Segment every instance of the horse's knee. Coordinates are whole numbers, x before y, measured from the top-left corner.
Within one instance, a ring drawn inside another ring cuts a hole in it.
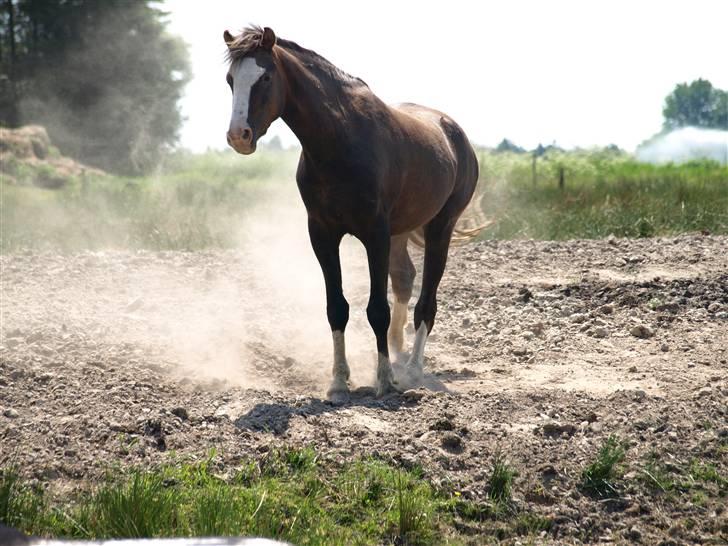
[[[388,303],[384,300],[379,302],[371,302],[367,308],[367,316],[369,323],[376,334],[386,333],[390,325],[390,311]]]
[[[327,305],[327,317],[332,331],[344,331],[349,319],[349,304],[343,296],[342,297],[329,302]]]

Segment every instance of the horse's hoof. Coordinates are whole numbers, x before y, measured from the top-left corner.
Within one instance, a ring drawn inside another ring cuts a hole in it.
[[[348,403],[350,400],[350,394],[348,390],[338,390],[334,391],[329,391],[327,394],[327,399],[334,405],[342,405]]]
[[[381,382],[378,386],[377,391],[377,397],[381,398],[388,395],[397,394],[401,394],[404,390],[397,383],[392,381],[382,384]]]
[[[404,368],[404,375],[407,381],[412,385],[422,382],[424,375],[423,368],[415,363],[408,362]]]

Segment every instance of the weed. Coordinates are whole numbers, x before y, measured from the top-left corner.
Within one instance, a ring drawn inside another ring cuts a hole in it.
[[[581,478],[581,486],[587,493],[601,497],[607,497],[617,495],[616,483],[619,473],[618,464],[624,460],[625,454],[625,450],[618,438],[614,436],[610,436],[605,442],[597,455],[597,459],[583,470]]]
[[[505,457],[500,453],[496,453],[494,457],[492,471],[488,481],[488,497],[499,504],[508,504],[511,500],[511,492],[513,479],[516,474],[515,470],[509,465]]]

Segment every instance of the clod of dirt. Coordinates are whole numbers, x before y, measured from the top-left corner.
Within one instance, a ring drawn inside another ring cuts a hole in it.
[[[698,390],[696,394],[699,397],[709,396],[712,392],[712,388],[708,386],[705,386]]]
[[[430,430],[445,431],[452,431],[455,427],[453,422],[449,417],[444,417],[439,419],[430,425]]]
[[[592,336],[596,338],[604,338],[608,337],[609,334],[607,329],[603,327],[596,327],[592,332]]]
[[[176,407],[172,409],[170,413],[178,417],[183,420],[188,420],[189,418],[189,414],[186,408],[182,407]]]
[[[19,415],[18,411],[12,408],[8,408],[3,411],[3,415],[8,418],[14,419],[19,417]]]
[[[463,447],[463,443],[461,437],[455,433],[449,432],[442,437],[441,442],[442,447],[447,450],[452,451],[461,451]]]
[[[630,334],[635,337],[643,339],[647,339],[653,337],[654,332],[649,326],[642,324],[638,324],[630,328]]]
[[[571,424],[565,424],[554,422],[548,422],[535,430],[540,430],[543,435],[548,436],[560,436],[562,435],[571,436],[577,431],[577,427]]]
[[[402,393],[402,397],[406,402],[411,403],[415,403],[420,401],[425,395],[426,391],[422,389],[410,389]]]

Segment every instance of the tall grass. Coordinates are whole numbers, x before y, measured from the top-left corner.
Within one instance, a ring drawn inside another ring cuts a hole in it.
[[[295,200],[295,171],[298,152],[260,149],[254,156],[243,158],[231,152],[210,152],[198,155],[178,154],[169,156],[154,175],[139,178],[93,177],[73,179],[61,189],[44,189],[25,183],[0,182],[0,252],[10,252],[25,248],[73,251],[86,249],[127,248],[196,250],[213,247],[232,247],[239,243],[238,227],[248,219],[253,207],[283,191]],[[480,204],[493,222],[480,237],[500,239],[527,238],[549,239],[596,238],[608,236],[643,237],[702,231],[728,234],[728,167],[709,161],[659,166],[637,162],[629,155],[606,151],[551,152],[537,160],[535,183],[530,154],[498,153],[485,150],[478,152],[481,169]],[[564,170],[564,189],[558,187],[559,172]]]

